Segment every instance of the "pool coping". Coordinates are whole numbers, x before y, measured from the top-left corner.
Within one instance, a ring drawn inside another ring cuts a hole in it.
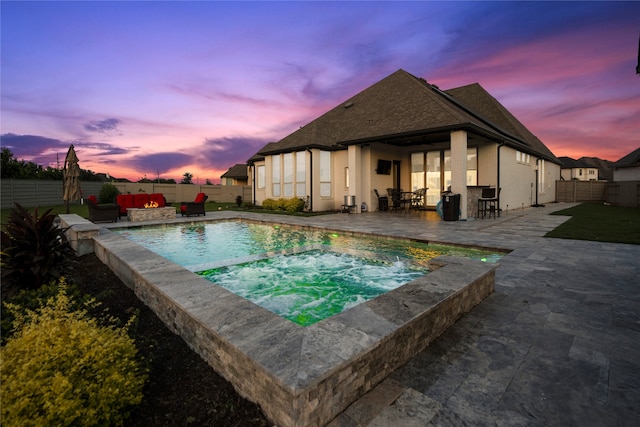
[[[494,290],[496,265],[455,257],[440,257],[430,261],[432,272],[396,289],[335,316],[306,327],[299,326],[226,290],[103,227],[94,238],[94,252],[175,333],[181,336],[190,347],[231,383],[241,395],[259,404],[267,417],[281,426],[321,426],[329,422],[356,400],[374,387],[397,368],[409,360]],[[224,218],[219,221],[248,221],[241,218]],[[372,236],[354,231],[353,235]],[[277,221],[249,221],[271,223]]]

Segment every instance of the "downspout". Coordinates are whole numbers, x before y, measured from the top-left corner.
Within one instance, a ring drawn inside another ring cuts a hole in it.
[[[313,154],[311,150],[307,149],[306,151],[310,154],[310,160],[309,164],[310,164],[309,170],[310,168],[309,175],[309,186],[310,190],[309,201],[309,211],[313,213],[313,184],[314,184],[312,179],[313,177]]]
[[[535,203],[532,207],[538,207],[543,206],[538,203],[539,182],[539,164],[540,158],[536,158],[536,162],[535,171],[536,172],[535,177]]]

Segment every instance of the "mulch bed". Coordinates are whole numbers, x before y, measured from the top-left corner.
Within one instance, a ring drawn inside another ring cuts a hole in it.
[[[217,374],[203,359],[189,348],[183,340],[168,329],[150,309],[146,307],[120,279],[94,255],[90,254],[80,258],[68,277],[81,291],[94,296],[111,315],[126,320],[136,313],[137,321],[131,331],[141,355],[149,366],[149,378],[144,391],[144,400],[132,412],[125,425],[150,427],[157,426],[265,426],[271,425],[261,411],[259,406],[239,396],[230,383]]]

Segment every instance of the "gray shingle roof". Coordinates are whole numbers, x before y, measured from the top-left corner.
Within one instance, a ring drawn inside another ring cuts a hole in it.
[[[247,164],[237,164],[233,166],[221,176],[221,178],[244,179],[248,179]]]
[[[614,163],[614,166],[617,168],[640,166],[640,147],[626,155]]]
[[[407,136],[440,134],[456,129],[467,129],[475,133],[537,153],[554,161],[559,162],[548,149],[500,104],[477,84],[444,92],[403,70],[399,70],[343,102],[331,110],[277,142],[268,144],[259,151],[258,156],[311,148],[344,149],[347,144],[366,142],[387,141]]]
[[[587,163],[580,159],[578,160],[569,157],[565,157],[563,156],[558,158],[560,159],[562,168],[566,169],[581,168],[587,168],[592,167],[587,164]]]
[[[492,96],[478,83],[464,86],[444,91],[452,96],[462,104],[467,106],[471,109],[478,115],[488,120],[502,130],[522,141],[526,142],[536,154],[540,154],[544,157],[559,163],[558,159],[554,155],[546,146],[501,104]]]

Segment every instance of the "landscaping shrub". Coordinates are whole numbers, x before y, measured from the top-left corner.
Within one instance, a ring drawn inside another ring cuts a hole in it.
[[[303,199],[297,198],[294,198],[286,200],[285,206],[285,210],[289,212],[302,212],[304,208],[305,203]]]
[[[59,278],[70,268],[74,253],[68,243],[63,229],[55,224],[56,215],[51,214],[51,209],[47,210],[42,216],[38,216],[38,209],[36,208],[33,215],[19,204],[17,202],[10,213],[8,221],[1,233],[2,253],[1,252],[2,278],[21,287],[36,288]]]
[[[272,199],[265,199],[262,203],[263,209],[272,210],[278,210],[292,212],[303,212],[305,203],[303,199],[295,198],[287,199],[281,198],[276,200]]]
[[[102,187],[99,194],[99,203],[106,204],[111,204],[116,203],[116,196],[120,194],[119,190],[114,185],[109,183],[105,183]]]
[[[127,334],[127,330],[133,319],[123,328],[112,326],[99,326],[96,319],[89,317],[86,310],[73,310],[73,301],[67,294],[62,280],[59,293],[48,299],[45,304],[34,310],[26,310],[27,316],[15,304],[5,304],[6,310],[12,310],[16,319],[16,332],[0,350],[0,379],[2,383],[2,403],[0,411],[3,426],[42,426],[46,425],[69,426],[121,425],[129,414],[128,409],[142,401],[142,390],[147,375],[139,369],[136,359],[137,351],[133,341]]]
[[[265,199],[262,203],[262,205],[263,209],[270,210],[276,210],[277,208],[277,201],[273,199]]]
[[[70,296],[73,310],[79,310],[92,304],[89,297],[81,292],[75,285],[65,283],[65,280],[61,279],[44,285],[37,289],[32,290],[24,289],[9,298],[5,295],[2,296],[14,306],[14,310],[0,310],[1,317],[0,328],[1,345],[4,345],[7,338],[15,332],[14,323],[16,315],[22,319],[27,319],[30,312],[35,312],[36,309],[46,304],[47,299],[54,297],[59,293],[61,284],[65,287],[66,294]]]

